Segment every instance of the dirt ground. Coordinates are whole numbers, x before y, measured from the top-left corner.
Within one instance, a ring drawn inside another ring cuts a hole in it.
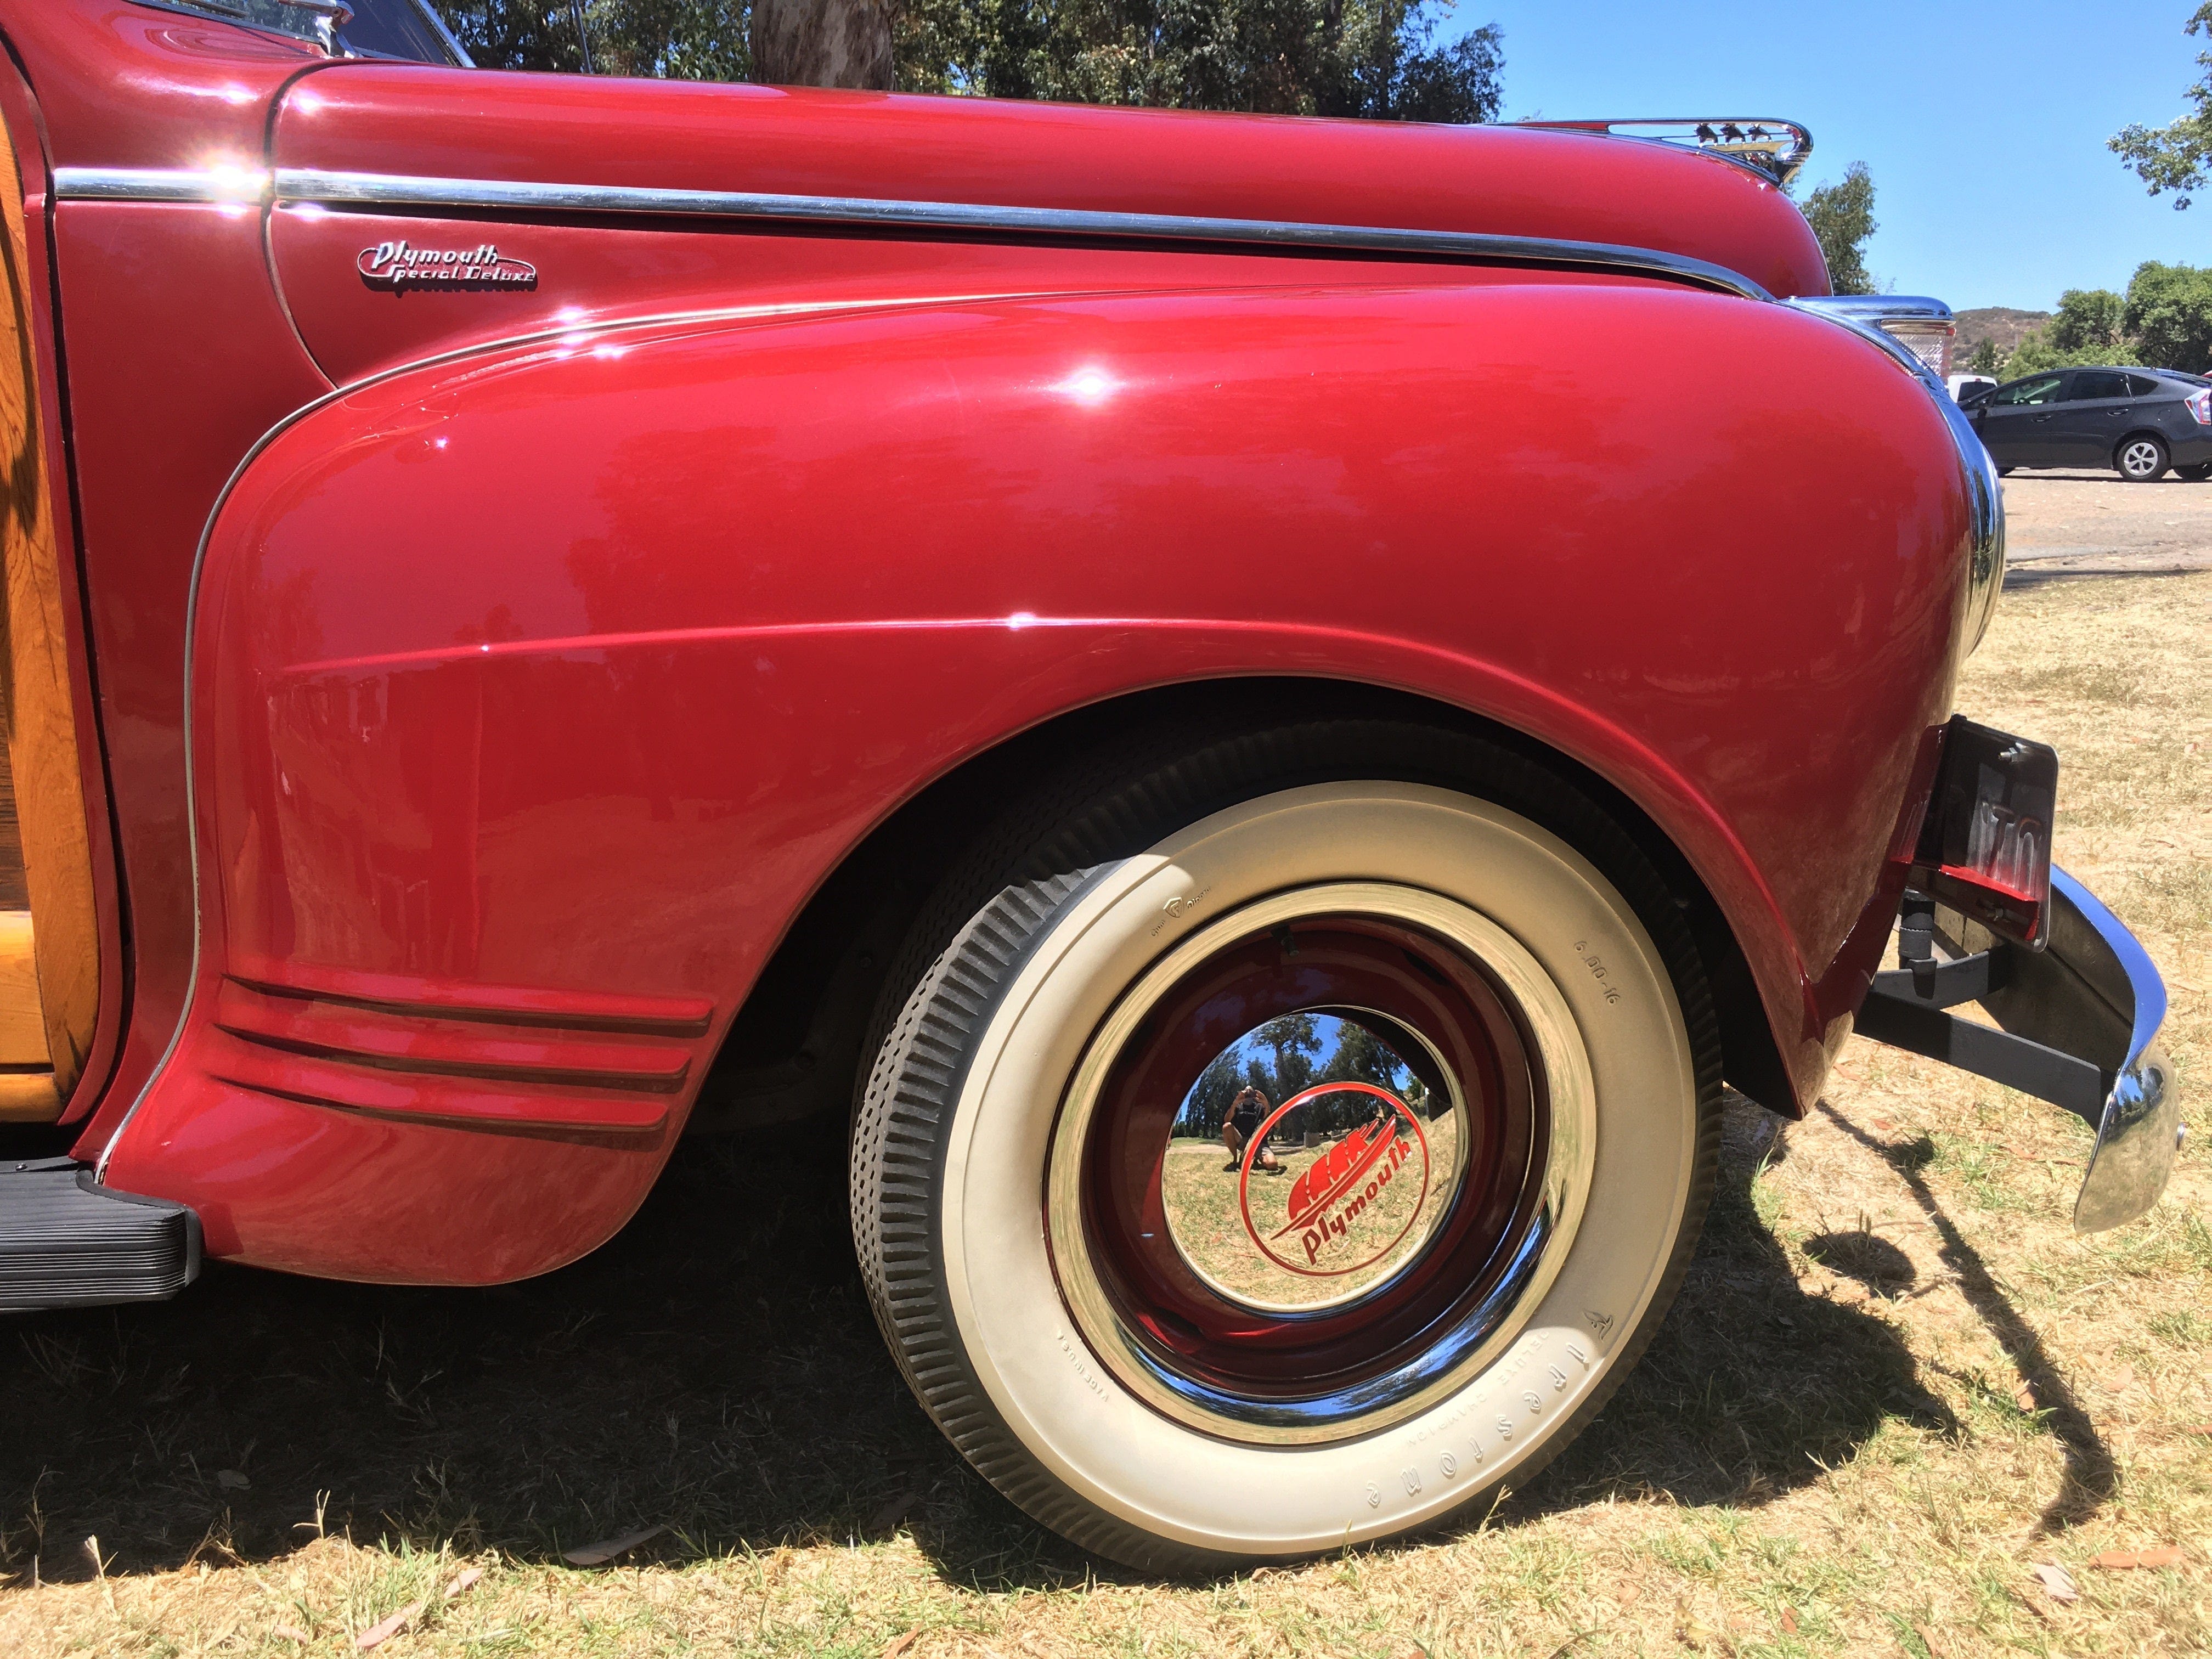
[[[2116,1233],[2077,1239],[2067,1222],[2087,1144],[2081,1124],[1996,1086],[1854,1040],[1823,1100],[1796,1124],[1731,1099],[1720,1194],[1687,1284],[1647,1359],[1583,1438],[1527,1490],[1422,1543],[1195,1583],[1121,1575],[1044,1534],[966,1469],[918,1411],[884,1353],[851,1261],[838,1164],[805,1141],[690,1144],[633,1227],[577,1267],[503,1291],[441,1291],[321,1285],[219,1267],[173,1304],[18,1320],[0,1331],[0,1652],[11,1656],[350,1654],[398,1619],[380,1655],[1125,1656],[1804,1656],[2151,1655],[2212,1651],[2212,1167],[2200,1132],[2157,1211]],[[2212,1086],[2212,573],[2094,577],[2075,573],[2009,595],[1960,692],[1965,711],[2057,744],[2064,761],[2057,853],[2144,936],[2173,994],[2166,1040],[2189,1098]],[[2212,500],[2196,488],[2014,479],[2021,531],[2059,546],[2082,514]],[[609,1565],[571,1567],[563,1551],[655,1529]]]
[[[2101,574],[2153,574],[2212,568],[2212,481],[2190,483],[2170,474],[2156,484],[2130,484],[2111,471],[2015,471],[2003,481],[2011,586],[2016,589],[2054,580]]]

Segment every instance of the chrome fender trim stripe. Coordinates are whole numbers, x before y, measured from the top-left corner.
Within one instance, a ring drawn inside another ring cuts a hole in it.
[[[54,168],[52,194],[55,200],[82,200],[187,203],[221,202],[253,204],[266,202],[270,195],[270,176],[265,170],[241,167],[219,167],[199,170],[80,167]]]
[[[1176,242],[1302,251],[1394,254],[1418,260],[1536,264],[1600,270],[1680,282],[1755,301],[1773,298],[1759,284],[1725,267],[1661,250],[1545,238],[1402,228],[951,203],[422,177],[302,169],[183,171],[59,168],[54,175],[58,199],[264,203],[691,217],[1079,239]]]

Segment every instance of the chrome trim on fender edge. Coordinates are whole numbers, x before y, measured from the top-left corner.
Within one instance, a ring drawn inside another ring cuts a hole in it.
[[[1170,241],[1333,252],[1396,254],[1424,260],[1483,261],[1600,269],[1683,282],[1743,298],[1766,301],[1773,297],[1755,282],[1723,266],[1660,250],[1545,238],[1374,227],[953,203],[422,177],[282,168],[272,174],[58,167],[54,176],[57,199],[166,201],[272,200],[277,204],[678,216],[1106,240]],[[239,194],[246,179],[263,182],[252,194]]]
[[[1994,462],[1973,427],[1945,385],[1921,359],[1883,327],[1885,321],[1948,321],[1952,309],[1942,301],[1925,297],[1830,295],[1790,299],[1784,303],[1842,326],[1876,344],[1924,386],[1941,410],[1966,472],[1971,518],[1968,554],[1968,606],[1961,655],[1971,653],[1984,635],[2002,586],[2005,572],[2005,533],[2002,489]]]

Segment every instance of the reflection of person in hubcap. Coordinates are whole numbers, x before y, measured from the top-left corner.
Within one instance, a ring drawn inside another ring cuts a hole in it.
[[[1231,1154],[1231,1161],[1224,1166],[1225,1171],[1236,1171],[1241,1164],[1246,1146],[1272,1109],[1267,1096],[1255,1086],[1247,1086],[1234,1099],[1222,1125],[1222,1140]],[[1259,1149],[1255,1167],[1270,1173],[1282,1174],[1285,1170],[1264,1143]]]

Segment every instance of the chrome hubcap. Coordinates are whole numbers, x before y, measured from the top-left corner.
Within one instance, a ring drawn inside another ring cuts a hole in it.
[[[1417,1035],[1370,1010],[1295,1011],[1253,1029],[1217,1056],[1188,1091],[1164,1149],[1161,1183],[1165,1222],[1175,1247],[1198,1277],[1228,1302],[1261,1312],[1316,1311],[1350,1304],[1390,1282],[1419,1259],[1452,1210],[1466,1173],[1465,1104],[1457,1079],[1425,1041],[1420,1069],[1443,1085],[1431,1089],[1390,1044]]]
[[[1066,1307],[1088,1346],[1130,1391],[1164,1415],[1229,1439],[1266,1444],[1321,1443],[1369,1433],[1413,1415],[1462,1386],[1516,1338],[1559,1271],[1579,1221],[1595,1160],[1595,1092],[1578,1025],[1550,975],[1517,940],[1473,909],[1422,889],[1345,882],[1279,893],[1222,918],[1170,951],[1123,996],[1079,1061],[1054,1128],[1045,1195],[1052,1261]]]
[[[2148,477],[2157,470],[2159,459],[2156,447],[2146,442],[2138,442],[2129,446],[2123,453],[2123,466],[2131,476]]]

